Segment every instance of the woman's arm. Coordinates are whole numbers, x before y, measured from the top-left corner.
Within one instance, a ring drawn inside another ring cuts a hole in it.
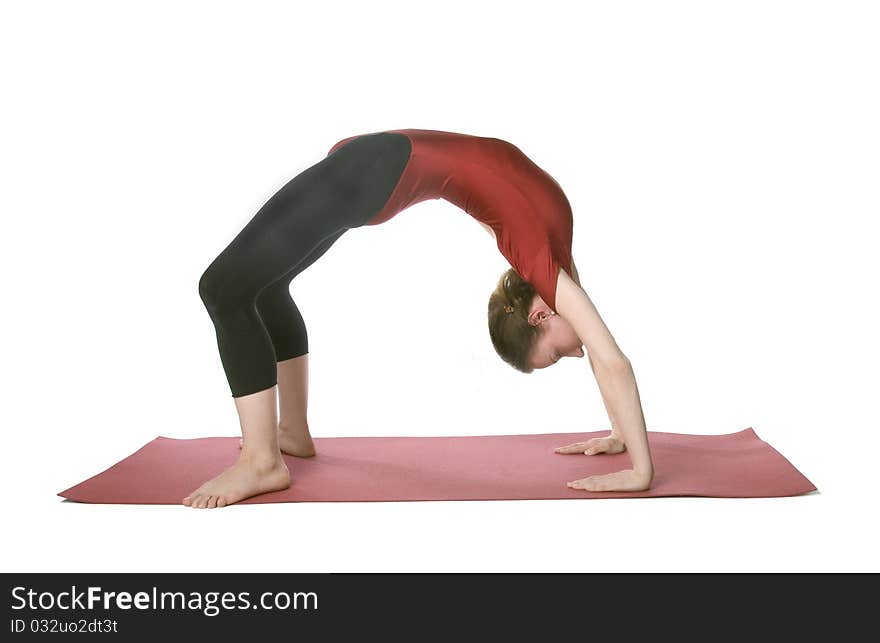
[[[633,469],[600,476],[594,476],[570,483],[569,486],[597,491],[604,490],[641,490],[649,488],[654,472],[648,442],[646,428],[635,377],[630,362],[620,349],[585,291],[564,270],[560,270],[557,283],[556,301],[557,313],[569,322],[586,348],[612,427],[610,437],[623,441],[631,457]]]
[[[571,263],[572,273],[571,277],[576,284],[580,287],[581,285],[578,274],[574,259],[572,259]]]
[[[496,237],[494,230],[489,226],[481,221],[477,220],[480,225],[487,230],[487,231],[492,238],[495,239]]]

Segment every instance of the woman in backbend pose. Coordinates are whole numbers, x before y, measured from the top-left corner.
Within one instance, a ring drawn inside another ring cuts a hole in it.
[[[255,495],[288,487],[291,479],[281,453],[302,457],[315,455],[307,420],[307,336],[305,324],[288,291],[291,280],[315,261],[348,229],[383,223],[418,201],[441,198],[457,205],[485,227],[510,265],[488,300],[489,333],[495,349],[502,359],[525,374],[551,365],[563,357],[584,357],[584,345],[612,425],[609,435],[555,449],[562,454],[630,453],[633,468],[568,482],[568,487],[594,491],[639,491],[650,487],[654,473],[639,395],[632,368],[581,286],[571,252],[573,218],[568,200],[557,182],[514,145],[501,139],[430,130],[401,129],[352,136],[335,143],[325,158],[289,181],[260,210],[205,271],[199,282],[199,293],[214,324],[219,351],[242,427],[242,446],[238,462],[182,499],[185,505],[200,508],[222,507]]]

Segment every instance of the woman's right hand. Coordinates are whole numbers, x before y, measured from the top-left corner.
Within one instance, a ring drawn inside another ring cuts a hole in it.
[[[556,448],[553,452],[563,454],[578,454],[593,455],[601,453],[615,454],[620,453],[626,450],[626,445],[622,440],[614,436],[608,436],[600,438],[593,438],[589,440],[575,443],[565,446]]]

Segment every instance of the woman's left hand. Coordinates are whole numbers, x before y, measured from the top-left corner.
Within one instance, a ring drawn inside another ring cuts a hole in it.
[[[566,483],[569,488],[592,491],[642,491],[648,489],[653,479],[653,475],[647,475],[630,469],[612,473],[592,476]]]

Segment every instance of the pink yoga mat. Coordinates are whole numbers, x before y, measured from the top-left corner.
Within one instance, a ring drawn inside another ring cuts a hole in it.
[[[609,432],[484,436],[408,437],[360,437],[314,438],[317,455],[307,459],[285,456],[292,480],[291,488],[246,499],[243,504],[293,502],[544,499],[615,498],[673,496],[742,497],[772,497],[798,495],[817,490],[814,485],[750,428],[727,435],[692,435],[649,431],[648,436],[656,474],[651,488],[643,492],[590,492],[566,487],[568,481],[631,467],[628,455],[562,455],[552,452],[555,447],[605,435]],[[239,453],[238,437],[179,439],[158,437],[133,454],[99,474],[58,494],[76,502],[128,504],[179,504],[184,496],[235,462]]]

